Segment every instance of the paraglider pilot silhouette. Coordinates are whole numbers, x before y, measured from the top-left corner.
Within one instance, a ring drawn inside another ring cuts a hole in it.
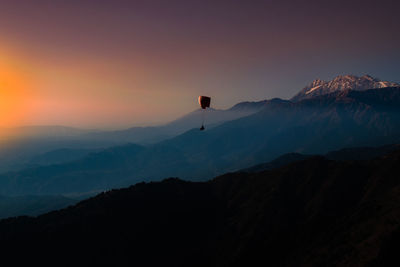
[[[210,106],[211,98],[207,96],[199,96],[198,99],[198,101],[202,109],[202,125],[200,129],[201,131],[205,129],[204,125],[205,121],[205,116],[206,108],[210,108]]]

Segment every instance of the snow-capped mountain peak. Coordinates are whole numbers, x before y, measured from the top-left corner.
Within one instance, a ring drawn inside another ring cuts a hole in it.
[[[336,77],[330,81],[325,81],[318,79],[315,80],[309,85],[304,88],[296,95],[290,100],[294,101],[298,101],[322,95],[331,93],[336,91],[353,90],[359,90],[359,91],[378,88],[393,87],[399,87],[400,85],[396,83],[387,81],[383,81],[379,79],[373,77],[369,75],[365,75],[360,77],[353,75],[341,75]]]

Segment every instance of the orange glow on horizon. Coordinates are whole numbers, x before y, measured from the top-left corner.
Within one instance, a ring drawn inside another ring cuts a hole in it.
[[[27,95],[29,83],[27,72],[24,70],[24,66],[15,58],[7,54],[0,51],[0,127],[11,127],[19,125],[23,120],[25,116],[28,112],[26,106]]]

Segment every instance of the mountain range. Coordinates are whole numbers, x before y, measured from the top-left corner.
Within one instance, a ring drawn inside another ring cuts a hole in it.
[[[41,166],[0,175],[0,194],[7,195],[32,195],[67,194],[94,192],[126,186],[142,181],[159,180],[167,176],[175,176],[194,181],[205,180],[224,173],[234,171],[272,160],[282,154],[294,152],[306,154],[319,154],[346,147],[383,145],[400,142],[400,88],[395,87],[359,91],[353,90],[338,91],[298,102],[276,99],[264,101],[260,111],[241,118],[225,122],[203,132],[196,128],[161,142],[145,146],[133,144],[109,148],[99,152],[91,153],[75,161],[46,166]]]
[[[131,143],[143,145],[149,145],[173,138],[191,129],[199,127],[201,120],[201,113],[199,109],[164,125],[145,127],[134,127],[123,130],[108,131],[90,130],[59,126],[28,126],[9,129],[2,129],[2,136],[4,140],[0,140],[1,149],[0,154],[0,173],[19,170],[40,165],[47,165],[81,159],[93,152],[109,147]],[[334,92],[344,92],[348,90],[360,90],[388,86],[399,86],[395,83],[381,80],[367,75],[360,77],[352,75],[339,76],[328,82],[317,80],[299,92],[299,94],[292,98],[291,102],[298,102],[300,98],[311,98]],[[241,102],[226,110],[208,109],[206,116],[206,126],[208,130],[230,121],[249,116],[261,111],[268,103],[283,101],[278,99],[253,102]],[[310,89],[322,84],[322,86],[309,93]],[[65,156],[62,155],[61,151],[65,151]]]
[[[173,177],[160,182],[140,183],[125,189],[109,191],[65,209],[39,216],[11,218],[0,221],[0,248],[2,252],[2,263],[15,265],[62,266],[93,266],[97,265],[118,266],[344,266],[399,266],[398,251],[400,240],[400,182],[400,150],[370,160],[334,161],[317,155],[269,170],[258,172],[238,172],[223,175],[207,182],[187,182]]]
[[[133,127],[128,129],[111,131],[90,130],[59,126],[28,126],[13,128],[1,129],[2,133],[0,141],[1,148],[0,153],[0,173],[10,171],[14,171],[40,165],[46,165],[70,161],[80,159],[92,152],[114,146],[132,143],[144,145],[159,142],[183,133],[193,128],[200,128],[202,119],[200,110],[196,110],[184,116],[166,124],[157,126],[145,127]],[[225,110],[213,109],[208,109],[206,113],[206,128],[210,129],[227,121],[232,120],[258,112],[262,107],[265,101],[259,101],[257,102],[244,102],[237,104],[230,108]],[[65,157],[60,153],[61,151],[65,152]]]

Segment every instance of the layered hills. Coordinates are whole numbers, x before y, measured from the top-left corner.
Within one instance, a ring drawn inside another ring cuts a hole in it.
[[[258,172],[238,172],[223,175],[207,182],[189,182],[171,178],[161,182],[141,183],[125,189],[109,191],[65,209],[42,215],[36,218],[28,217],[11,218],[0,222],[0,245],[3,263],[23,264],[27,263],[43,266],[133,265],[144,266],[336,266],[397,266],[399,262],[396,246],[400,241],[400,193],[400,154],[398,150],[372,160],[360,161],[333,161],[320,156],[312,157],[270,170]]]
[[[205,180],[227,172],[234,171],[271,160],[285,153],[321,154],[344,147],[385,145],[400,142],[400,88],[395,87],[359,91],[355,90],[338,91],[298,102],[276,99],[264,101],[261,110],[253,114],[234,120],[228,121],[203,132],[193,129],[175,137],[155,144],[144,146],[131,144],[112,148],[90,154],[79,160],[66,163],[31,168],[21,171],[0,175],[0,194],[24,195],[29,194],[64,194],[93,192],[131,185],[139,181],[159,180],[167,176],[176,176],[194,181]]]

